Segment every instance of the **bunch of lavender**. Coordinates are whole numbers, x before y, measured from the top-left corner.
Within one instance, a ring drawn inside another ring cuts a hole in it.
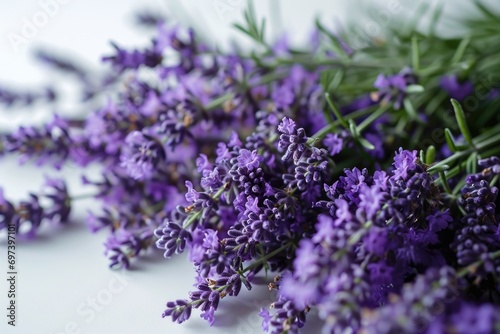
[[[156,247],[168,258],[186,251],[195,268],[195,289],[188,298],[170,302],[162,315],[180,323],[190,318],[193,307],[201,310],[201,316],[212,324],[221,299],[239,294],[243,286],[251,290],[256,276],[272,272],[280,277],[269,285],[279,293],[272,312],[262,309],[263,329],[275,333],[296,333],[305,323],[310,309],[317,309],[326,333],[465,332],[477,329],[486,333],[498,330],[499,260],[500,229],[496,210],[499,155],[498,90],[494,85],[498,46],[483,47],[499,35],[487,27],[500,22],[500,17],[478,2],[481,19],[460,21],[469,28],[467,38],[440,37],[433,29],[439,18],[437,14],[428,33],[416,32],[417,21],[405,30],[389,27],[387,40],[367,40],[361,48],[356,33],[334,34],[317,21],[309,48],[297,50],[283,40],[270,44],[252,8],[246,10],[244,23],[235,27],[258,44],[260,52],[221,52],[199,38],[194,30],[171,24],[156,16],[141,15],[140,22],[158,27],[156,36],[145,49],[126,50],[113,43],[115,53],[102,58],[116,73],[94,83],[86,70],[68,61],[42,53],[38,57],[49,65],[77,77],[84,85],[84,99],[93,97],[102,90],[114,92],[105,105],[81,120],[58,117],[42,127],[24,127],[1,136],[0,151],[60,167],[67,163],[82,167],[92,163],[103,167],[100,178],[83,177],[83,184],[98,189],[94,197],[102,204],[101,212],[90,212],[87,222],[91,231],[108,230],[109,236],[104,246],[112,268],[129,268],[140,254]],[[2,196],[0,230],[11,224],[31,237],[43,220],[67,221],[72,200],[62,182],[50,182],[52,206],[41,206],[38,194],[16,206]],[[482,92],[477,104],[480,115],[461,108],[478,90]],[[481,323],[462,316],[469,312],[480,314]]]

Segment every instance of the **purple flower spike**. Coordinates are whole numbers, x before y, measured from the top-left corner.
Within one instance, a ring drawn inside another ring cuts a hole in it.
[[[263,157],[258,154],[256,150],[250,151],[246,149],[240,149],[240,154],[237,158],[239,168],[240,167],[245,168],[249,171],[256,169],[261,164],[259,163],[263,161]]]
[[[21,127],[13,133],[6,136],[4,144],[6,151],[18,153],[21,155],[20,162],[23,163],[32,158],[36,159],[36,164],[41,165],[47,162],[52,162],[55,168],[60,169],[69,156],[70,150],[72,146],[72,140],[69,135],[69,124],[57,115],[55,115],[53,120],[45,125],[43,128],[27,127]]]
[[[166,158],[165,152],[162,145],[150,136],[138,131],[133,131],[126,137],[125,141],[127,145],[123,150],[120,158],[121,160],[121,166],[126,168],[128,174],[133,178],[139,180],[151,178],[155,170],[155,167]]]
[[[329,152],[332,156],[337,154],[341,152],[343,148],[344,142],[343,144],[343,139],[337,134],[327,134],[323,140],[323,143]]]
[[[156,242],[156,246],[161,249],[165,249],[164,256],[166,258],[170,258],[174,253],[178,254],[182,253],[185,249],[187,243],[193,241],[192,235],[187,231],[175,223],[170,221],[166,221],[163,226],[160,227],[155,230],[155,235],[158,239]]]
[[[44,185],[47,190],[42,194],[52,201],[51,206],[45,209],[44,217],[45,217],[52,221],[57,221],[62,223],[67,222],[71,211],[71,200],[64,180],[55,178],[49,178],[47,177]]]
[[[281,132],[280,139],[278,146],[287,152],[283,155],[282,160],[285,161],[293,157],[293,161],[298,161],[303,153],[306,149],[306,145],[308,138],[303,128],[296,129],[295,123],[292,119],[284,118],[278,127],[278,131]]]
[[[395,168],[394,172],[394,176],[396,179],[399,178],[405,179],[410,171],[414,170],[416,168],[417,154],[417,150],[411,151],[404,150],[400,148],[398,153],[397,151],[394,160],[394,164],[393,164]]]

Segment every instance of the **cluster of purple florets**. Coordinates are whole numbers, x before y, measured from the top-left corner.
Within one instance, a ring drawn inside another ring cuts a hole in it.
[[[198,39],[194,31],[166,25],[157,17],[142,16],[141,23],[160,27],[157,36],[148,47],[130,51],[114,45],[115,53],[102,59],[118,73],[100,83],[103,88],[119,83],[118,95],[83,120],[71,120],[58,116],[43,127],[23,127],[1,137],[0,154],[19,153],[22,163],[32,159],[38,164],[52,163],[58,170],[68,163],[81,167],[93,164],[103,167],[99,176],[83,176],[83,184],[97,191],[94,196],[103,209],[90,211],[87,220],[90,231],[108,230],[105,251],[112,268],[129,268],[143,253],[160,249],[166,258],[186,252],[195,269],[195,289],[184,299],[168,302],[162,315],[180,323],[189,319],[194,308],[212,325],[223,298],[239,295],[242,288],[251,289],[259,281],[254,278],[272,272],[277,278],[269,280],[269,289],[278,291],[276,302],[260,311],[263,329],[271,333],[297,333],[306,323],[309,312],[314,310],[323,322],[323,333],[492,333],[500,331],[500,226],[496,209],[500,159],[493,156],[477,161],[470,159],[466,173],[460,169],[447,180],[417,150],[401,148],[401,143],[408,144],[400,125],[414,135],[427,117],[424,110],[412,109],[412,94],[420,90],[419,77],[410,66],[394,74],[375,74],[370,90],[343,101],[337,111],[326,93],[336,79],[324,86],[328,62],[338,62],[338,55],[315,44],[308,54],[323,57],[322,66],[294,63],[277,64],[279,60],[297,54],[283,41],[269,47],[262,59],[213,49]],[[42,192],[16,204],[6,199],[0,190],[0,231],[13,224],[18,234],[33,238],[42,222],[67,222],[74,200],[62,179],[48,179]],[[458,82],[455,74],[437,77],[430,90],[461,100],[474,88],[471,82]],[[42,54],[40,58],[88,82],[84,71],[71,64]],[[36,97],[16,95],[0,89],[0,102],[30,104]],[[456,157],[444,146],[439,153],[443,159]],[[85,97],[97,95],[95,86],[84,88]],[[448,191],[448,181],[461,190],[459,196]],[[350,55],[354,52],[343,42],[338,44]],[[481,143],[468,149],[477,156]]]

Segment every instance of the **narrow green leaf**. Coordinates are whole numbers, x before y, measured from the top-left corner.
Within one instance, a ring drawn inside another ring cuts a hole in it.
[[[405,92],[409,94],[421,93],[425,91],[424,87],[420,85],[409,85],[408,87],[407,85]]]
[[[467,36],[461,41],[454,55],[451,60],[451,64],[456,64],[461,61],[462,58],[468,45],[469,45],[471,39],[470,36]]]
[[[375,146],[370,142],[366,139],[362,137],[359,137],[358,140],[361,144],[361,145],[369,150],[374,150],[375,148]]]
[[[435,159],[436,151],[435,147],[436,146],[430,145],[427,149],[425,157],[425,163],[430,165],[430,164],[434,163]]]
[[[443,3],[439,3],[432,16],[431,22],[429,26],[429,35],[431,36],[435,36],[436,34],[436,30],[437,24],[440,20],[444,5]]]
[[[440,170],[439,175],[442,181],[442,183],[446,192],[450,194],[452,194],[452,191],[450,187],[445,173],[443,172],[445,171],[441,171]]]
[[[420,120],[418,117],[417,113],[411,102],[408,98],[406,98],[403,100],[403,104],[408,115],[409,115],[410,119],[417,121]]]
[[[350,128],[349,124],[348,123],[342,115],[331,99],[330,95],[329,93],[325,93],[325,98],[328,104],[332,111],[335,115],[341,124],[343,126],[347,129]]]
[[[266,19],[264,18],[263,17],[261,24],[260,32],[259,36],[262,43],[264,42],[265,38]]]
[[[323,33],[330,39],[334,38],[334,37],[331,33],[331,32],[326,29],[323,25],[319,19],[320,18],[316,18],[315,20],[315,24],[318,29],[319,30]]]
[[[411,40],[412,54],[412,65],[415,72],[418,72],[420,67],[420,56],[418,40],[416,36],[414,35]]]
[[[466,162],[466,170],[467,174],[473,174],[477,173],[478,160],[478,156],[477,152],[472,152],[470,156],[468,158]]]
[[[426,17],[425,12],[429,9],[430,5],[428,3],[424,2],[423,4],[414,11],[414,15],[412,15],[410,20],[407,20],[408,24],[403,31],[404,33],[409,34],[413,32],[417,31],[418,26],[422,18]]]
[[[455,153],[457,150],[456,146],[454,142],[453,136],[449,128],[446,128],[445,131],[445,138],[449,148],[452,152],[453,153]]]
[[[424,152],[425,151],[421,150],[419,152],[419,157],[420,161],[425,162],[426,162],[424,155]]]
[[[389,104],[382,104],[384,105],[380,105],[378,109],[377,109],[366,118],[357,128],[358,132],[360,133],[366,129],[368,127],[377,119],[381,116],[389,109],[391,105]]]
[[[496,186],[495,185],[498,181],[500,177],[499,173],[498,175],[497,173],[493,178],[490,183],[490,187]]]
[[[331,81],[332,81],[334,76],[332,72],[332,71],[325,70],[320,73],[320,84],[324,91],[329,91],[328,87],[330,86]]]
[[[234,98],[234,96],[232,93],[228,93],[228,94],[223,95],[213,100],[206,105],[204,107],[205,110],[212,110],[221,107],[223,103],[230,100]]]
[[[464,112],[461,105],[460,104],[457,100],[453,99],[451,99],[451,103],[452,103],[454,109],[457,122],[462,134],[467,142],[471,147],[473,146],[472,137],[468,126],[466,121]]]
[[[352,119],[349,119],[348,123],[349,127],[349,129],[354,139],[357,140],[359,139],[359,133],[357,127],[355,123]]]
[[[328,87],[328,90],[326,91],[335,91],[337,88],[341,83],[344,77],[345,72],[342,68],[335,73],[335,74]]]
[[[477,0],[475,2],[475,4],[480,11],[487,17],[494,20],[494,21],[498,21],[498,17],[494,15],[492,11],[485,6],[481,1],[477,1]]]
[[[315,23],[317,28],[323,33],[327,36],[332,43],[332,47],[334,51],[341,59],[345,60],[349,60],[349,56],[344,50],[340,41],[338,37],[334,35],[329,31],[325,28],[318,18],[316,18]]]
[[[448,170],[450,168],[449,165],[445,164],[441,165],[435,165],[431,167],[428,171],[430,171],[431,168],[433,172],[439,172],[437,173]]]
[[[248,22],[254,25],[255,27],[256,16],[255,11],[255,7],[253,1],[254,0],[249,0],[248,5],[247,14],[248,12]]]
[[[246,35],[253,39],[254,39],[254,37],[251,32],[250,32],[244,27],[240,24],[233,24],[233,27]]]

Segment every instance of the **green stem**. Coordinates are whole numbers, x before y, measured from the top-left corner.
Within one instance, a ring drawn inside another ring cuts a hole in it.
[[[69,199],[72,201],[76,200],[80,200],[84,199],[93,198],[99,195],[99,193],[95,193],[91,194],[83,194],[72,196],[71,195]]]
[[[333,66],[337,66],[349,68],[352,67],[362,68],[383,69],[391,68],[398,69],[402,66],[396,62],[388,63],[378,62],[368,63],[339,59],[311,59],[310,55],[301,58],[296,56],[295,57],[285,58],[277,58],[275,64],[264,64],[262,65],[271,68],[275,68],[281,65],[286,65],[303,64],[301,65],[316,67],[328,65]]]
[[[474,272],[480,265],[484,263],[484,261],[483,260],[479,260],[458,271],[457,274],[458,277],[462,277],[468,274],[469,273]],[[488,254],[490,255],[489,259],[493,260],[497,258],[500,258],[500,251],[498,251]]]
[[[442,181],[443,185],[445,189],[448,194],[452,194],[452,190],[451,190],[449,185],[445,174],[444,171],[440,171],[439,174],[440,177]]]
[[[234,98],[234,96],[232,93],[228,93],[226,94],[221,96],[213,100],[203,107],[203,109],[207,111],[215,109],[223,105],[225,102],[230,100]]]
[[[468,149],[463,151],[459,151],[447,158],[429,168],[429,174],[435,174],[441,167],[445,165],[449,165],[453,163],[457,160],[469,155],[474,152],[478,152],[483,149],[489,146],[500,142],[500,134],[490,137],[482,142],[478,142],[475,140],[473,140],[474,146]]]
[[[389,104],[384,104],[386,105],[381,105],[378,109],[365,119],[357,128],[359,133],[360,133],[366,128],[374,121],[382,115],[388,110],[390,106]]]
[[[255,262],[251,264],[247,267],[240,272],[243,273],[247,272],[260,265],[264,262],[280,253],[285,250],[293,244],[289,241],[288,243],[275,250],[259,259]]]
[[[186,229],[201,216],[203,210],[201,210],[194,213],[194,214],[187,219],[183,225],[183,229]],[[221,186],[211,199],[216,200],[217,200],[226,189],[229,184],[230,183],[225,183],[222,187]]]
[[[315,133],[311,138],[314,138],[314,141],[321,139],[327,134],[333,130],[342,123],[338,120],[335,121],[327,125]],[[357,111],[350,113],[348,116],[344,116],[344,119],[348,121],[348,120],[355,119],[365,116],[373,111],[372,110],[372,106],[366,108],[357,110]]]

